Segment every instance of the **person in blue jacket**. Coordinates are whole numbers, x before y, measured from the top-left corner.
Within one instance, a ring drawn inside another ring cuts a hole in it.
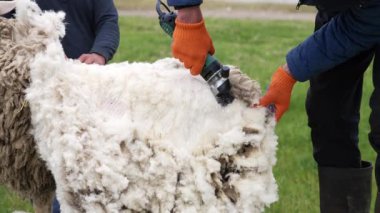
[[[318,12],[316,19],[316,30],[310,37],[289,52],[286,57],[286,64],[282,66],[273,74],[271,82],[266,93],[259,102],[263,106],[274,105],[276,110],[275,116],[278,122],[289,106],[292,89],[297,81],[303,82],[309,80],[310,84],[306,105],[311,131],[313,146],[313,155],[318,165],[320,192],[320,212],[370,212],[372,167],[371,163],[362,160],[358,146],[358,125],[360,117],[360,105],[362,93],[363,75],[374,56],[373,75],[373,83],[375,88],[371,97],[370,106],[372,110],[370,118],[371,131],[369,135],[369,140],[379,157],[380,149],[380,5],[380,0],[304,0],[299,3],[317,6]],[[168,0],[169,5],[177,7],[178,11],[178,32],[174,31],[172,49],[173,55],[183,61],[186,67],[190,69],[192,74],[198,74],[199,68],[204,62],[206,54],[215,52],[210,38],[205,27],[199,5],[203,1],[189,0]],[[380,187],[380,158],[377,157],[375,169],[377,186]],[[375,207],[375,212],[380,212],[380,197],[378,192]]]
[[[84,63],[90,64],[94,63],[99,64],[104,64],[112,58],[118,48],[120,36],[119,34],[118,19],[118,14],[113,1],[109,0],[36,0],[37,3],[42,10],[64,11],[66,14],[65,20],[66,26],[66,34],[62,41],[63,48],[68,58],[78,59]]]
[[[118,14],[113,1],[111,0],[82,0],[78,1],[72,0],[35,0],[39,7],[44,10],[62,11],[66,13],[65,21],[66,25],[66,34],[62,41],[62,45],[64,49],[65,53],[68,58],[77,59],[84,63],[90,64],[94,63],[102,65],[106,64],[110,60],[111,60],[119,45],[119,39],[120,39],[118,23]],[[12,18],[15,12],[14,10],[1,16],[8,18]]]
[[[215,50],[214,49],[212,41],[206,29],[202,14],[200,7],[202,0],[168,0],[168,6],[174,6],[178,11],[176,22],[176,26],[173,35],[172,50],[173,56],[177,58],[184,63],[184,66],[189,69],[193,75],[197,75],[201,72],[205,62],[208,53],[213,54]]]

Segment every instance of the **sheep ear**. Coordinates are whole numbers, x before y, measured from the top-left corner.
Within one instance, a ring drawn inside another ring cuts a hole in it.
[[[16,1],[0,1],[0,15],[3,15],[13,10],[14,8],[15,10],[16,5]]]

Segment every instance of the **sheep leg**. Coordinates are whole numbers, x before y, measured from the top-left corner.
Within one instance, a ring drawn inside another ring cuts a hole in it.
[[[34,196],[32,200],[33,200],[33,206],[35,213],[51,213],[52,211],[52,205],[55,193],[51,193],[40,196]]]

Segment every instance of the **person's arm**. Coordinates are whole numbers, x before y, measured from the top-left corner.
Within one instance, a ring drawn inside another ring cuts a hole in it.
[[[97,63],[101,61],[103,56],[104,62],[105,63],[110,60],[111,60],[117,49],[119,45],[120,36],[118,22],[118,14],[114,4],[112,0],[93,0],[94,12],[94,25],[96,37],[92,48],[90,53],[82,55],[79,59],[83,62],[88,63]]]
[[[368,50],[380,43],[380,7],[380,3],[373,3],[361,9],[353,9],[345,12],[337,16],[297,47],[291,50],[287,56],[287,64],[281,67],[273,74],[271,82],[266,93],[260,101],[260,105],[265,106],[273,104],[276,110],[276,119],[279,120],[289,107],[292,89],[296,81],[305,81],[309,79],[313,76],[330,69],[342,63],[363,51]]]
[[[380,2],[370,4],[360,9],[355,9],[349,10],[338,15],[298,46],[290,51],[286,58],[287,63],[292,76],[299,81],[306,81],[312,76],[328,70],[342,63],[364,51],[368,50],[380,42]]]
[[[178,10],[177,19],[179,22],[186,23],[198,23],[202,21],[203,20],[203,16],[201,10],[199,6],[193,6],[189,7],[185,7]]]
[[[173,34],[172,51],[173,56],[183,62],[185,67],[189,69],[192,75],[199,75],[203,68],[208,54],[214,54],[215,50],[210,36],[205,26],[200,6],[186,6],[180,3],[181,7],[178,10],[178,15],[176,21],[176,26]],[[186,1],[188,2],[197,3],[195,2],[201,3],[201,1]],[[184,1],[175,1],[178,2],[186,2]]]
[[[204,1],[200,0],[169,0],[167,1],[169,6],[173,6],[177,8],[177,9],[183,7],[195,6],[199,6]]]

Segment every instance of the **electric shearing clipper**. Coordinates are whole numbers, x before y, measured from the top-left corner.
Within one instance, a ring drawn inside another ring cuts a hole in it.
[[[229,79],[228,80],[230,70],[228,66],[223,66],[216,58],[208,54],[205,64],[201,73],[201,75],[207,82],[210,87],[212,92],[216,98],[218,103],[223,106],[225,106],[233,102],[234,98],[231,93],[231,85]],[[160,0],[157,0],[156,6],[156,10],[159,16],[159,21],[160,25],[165,32],[172,37],[175,27],[175,20],[177,16],[176,12],[171,11],[169,7]],[[164,13],[161,9],[161,4],[168,11]]]

